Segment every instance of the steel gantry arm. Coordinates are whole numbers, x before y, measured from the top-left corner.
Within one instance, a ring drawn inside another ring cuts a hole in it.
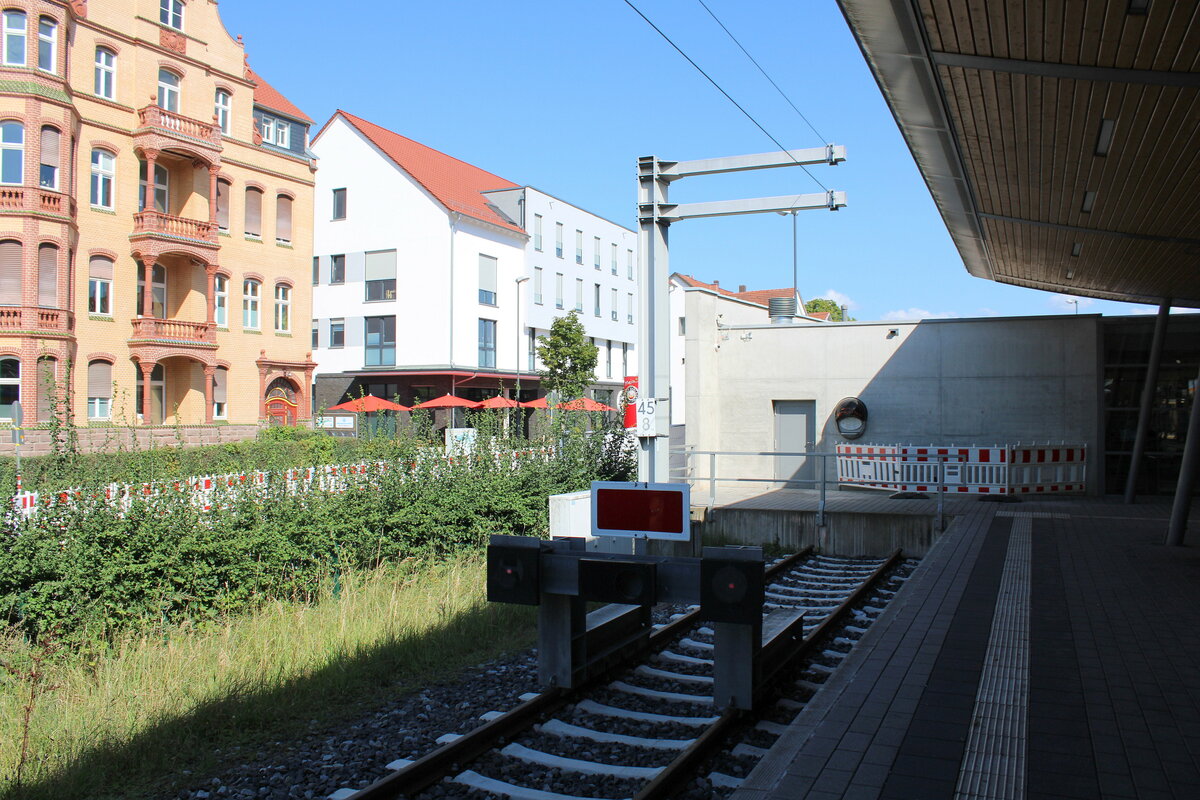
[[[837,191],[775,197],[678,204],[668,203],[668,185],[681,178],[782,167],[824,164],[834,166],[846,159],[845,147],[831,144],[821,147],[688,161],[666,161],[650,155],[638,159],[639,278],[640,282],[638,360],[639,397],[657,400],[653,431],[638,428],[639,446],[638,480],[645,482],[669,482],[670,368],[670,329],[668,228],[672,222],[711,217],[818,209],[837,210],[846,205],[846,193]]]

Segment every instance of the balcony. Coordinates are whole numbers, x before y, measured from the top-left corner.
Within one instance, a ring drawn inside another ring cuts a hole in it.
[[[134,214],[134,228],[130,238],[135,254],[142,259],[156,259],[163,254],[174,253],[187,255],[203,263],[211,263],[218,248],[217,226],[213,222],[173,216],[152,210],[145,210]]]
[[[18,186],[5,186],[0,189],[0,212],[43,213],[73,217],[76,212],[76,204],[74,199],[60,192],[44,189],[29,188]]]
[[[222,133],[215,123],[196,120],[163,109],[156,105],[148,105],[138,111],[139,125],[134,134],[134,146],[143,150],[170,151],[183,150],[212,164],[219,163],[222,146]]]
[[[74,314],[66,310],[36,307],[0,306],[0,332],[20,331],[25,332],[51,332],[65,334],[73,333],[74,326]]]
[[[193,349],[216,349],[215,325],[205,322],[192,322],[180,320],[140,317],[132,320],[132,333],[129,343],[131,347],[145,346],[174,351],[188,352]],[[169,354],[160,354],[156,358],[167,357]]]

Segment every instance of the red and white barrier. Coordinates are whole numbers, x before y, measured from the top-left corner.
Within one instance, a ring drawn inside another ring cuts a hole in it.
[[[957,494],[1008,494],[1082,492],[1086,490],[1086,448],[1082,446],[1054,445],[967,447],[852,445],[838,444],[836,450],[839,483],[902,491],[941,491]]]

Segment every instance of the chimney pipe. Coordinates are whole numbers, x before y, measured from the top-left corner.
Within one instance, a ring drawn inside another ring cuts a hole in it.
[[[745,293],[747,290],[747,286],[744,284],[740,285],[739,284],[739,288],[738,293]]]

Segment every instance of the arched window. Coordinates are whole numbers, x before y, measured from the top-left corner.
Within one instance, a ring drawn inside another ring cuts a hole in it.
[[[111,419],[111,401],[113,389],[112,370],[112,364],[106,361],[94,360],[88,363],[88,409],[87,414],[89,419],[98,420]]]
[[[245,195],[245,235],[253,237],[261,238],[262,232],[262,207],[263,191],[254,187],[247,187]]]
[[[290,244],[292,236],[292,198],[285,195],[277,195],[276,223],[277,227],[276,242],[282,244]]]
[[[214,277],[214,320],[216,325],[221,328],[228,328],[228,310],[229,306],[228,295],[228,277],[219,274]]]
[[[157,105],[166,111],[178,113],[180,100],[180,77],[166,69],[160,69],[158,73],[158,84]]]
[[[112,316],[112,295],[113,263],[112,259],[98,255],[90,257],[89,264],[89,285],[88,308],[89,314],[101,316]]]
[[[230,135],[231,96],[228,91],[221,89],[217,89],[215,95],[215,113],[217,124],[221,132],[225,135]]]
[[[23,248],[21,242],[13,240],[0,241],[0,305],[11,305],[18,306],[22,305],[23,265]]]
[[[37,384],[36,390],[37,404],[37,422],[48,422],[54,412],[55,400],[58,385],[57,374],[57,361],[54,357],[38,357]]]
[[[113,194],[115,174],[115,158],[113,154],[107,151],[94,148],[91,152],[91,169],[90,202],[93,207],[112,209],[114,205]]]
[[[57,128],[50,126],[45,126],[41,128],[40,147],[40,160],[39,185],[43,188],[58,190],[59,186],[61,134]]]
[[[244,329],[255,330],[260,329],[260,304],[261,286],[258,281],[251,279],[245,279],[243,287],[243,321],[242,325]]]
[[[227,181],[219,179],[217,183],[217,219],[218,229],[223,232],[228,232],[229,228],[230,214],[230,196],[232,188],[231,184]]]
[[[162,213],[167,213],[168,204],[169,175],[166,168],[160,164],[156,163],[154,173],[155,179],[153,193],[154,199],[153,209]],[[147,176],[146,177],[147,166],[146,161],[140,161],[139,210],[144,210],[146,206]]]
[[[10,420],[14,418],[14,410],[13,405],[21,399],[21,366],[18,359],[10,357],[0,358],[0,418]]]
[[[276,284],[275,289],[274,324],[276,333],[290,333],[290,307],[291,287],[285,284]]]
[[[58,280],[58,262],[59,248],[53,244],[43,244],[39,246],[38,297],[39,306],[47,308],[58,308],[57,294]]]
[[[27,37],[25,12],[18,10],[5,10],[3,14],[3,26],[4,42],[3,63],[7,65],[24,66],[26,62],[26,47]]]
[[[228,369],[221,367],[217,367],[214,373],[213,384],[213,419],[227,419]]]
[[[160,264],[155,264],[152,271],[152,278],[151,297],[152,307],[149,316],[158,319],[165,319],[166,281],[166,275],[165,268]],[[137,312],[139,316],[147,316],[143,310],[144,300],[144,266],[139,262],[137,267],[138,277],[137,302]]]
[[[39,18],[38,35],[38,69],[52,73],[57,72],[57,22],[52,18],[43,16]]]
[[[22,123],[13,121],[0,123],[0,184],[21,185],[24,181],[23,171],[24,157],[24,129]]]
[[[111,100],[115,98],[115,70],[116,54],[108,48],[98,47],[95,52],[94,87],[94,92],[97,96]]]

